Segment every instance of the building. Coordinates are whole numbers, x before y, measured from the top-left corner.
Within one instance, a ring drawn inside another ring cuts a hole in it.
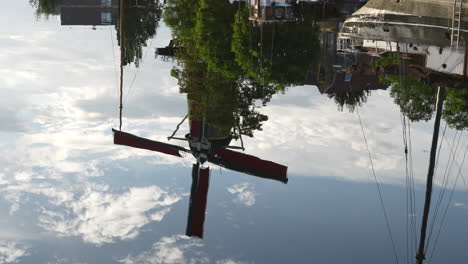
[[[119,8],[120,0],[58,0],[57,6],[58,12],[60,15],[61,25],[89,25],[94,26],[117,25],[119,20]]]
[[[297,19],[294,10],[293,1],[283,0],[250,0],[251,9],[250,9],[249,20],[253,22],[258,24],[275,22],[287,21],[291,21]]]

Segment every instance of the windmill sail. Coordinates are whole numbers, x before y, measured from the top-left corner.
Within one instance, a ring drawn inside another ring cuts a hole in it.
[[[157,141],[150,140],[145,138],[139,137],[132,134],[120,131],[113,129],[114,135],[114,144],[123,145],[132,147],[137,148],[150,150],[175,156],[181,157],[179,151],[183,151],[187,152],[188,150],[182,147],[161,142]]]
[[[288,182],[287,173],[287,167],[285,166],[271,161],[263,160],[257,157],[238,152],[223,148],[219,148],[221,149],[216,150],[215,155],[210,156],[208,160],[213,163],[231,170],[249,174],[260,177],[270,179],[277,180],[286,183]]]
[[[209,189],[209,168],[201,169],[199,168],[199,164],[194,164],[192,171],[192,183],[190,199],[188,218],[187,224],[186,235],[191,237],[194,236],[201,238],[203,238],[204,223],[206,210],[208,187]]]

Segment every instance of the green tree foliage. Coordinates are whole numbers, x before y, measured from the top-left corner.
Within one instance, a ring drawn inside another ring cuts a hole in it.
[[[463,130],[468,128],[468,89],[449,89],[446,94],[445,102],[443,112],[443,117],[446,121],[450,127],[459,130]]]
[[[329,98],[333,98],[335,102],[338,106],[338,111],[343,111],[345,106],[350,112],[354,112],[355,108],[367,102],[368,95],[369,97],[372,91],[368,90],[364,90],[362,91],[342,91],[329,95]]]
[[[232,50],[235,54],[235,59],[237,63],[246,75],[262,83],[271,83],[276,84],[281,88],[292,85],[303,84],[306,73],[313,61],[317,58],[319,51],[318,28],[313,26],[309,19],[279,23],[267,23],[260,25],[254,25],[248,21],[248,10],[240,10],[240,19],[235,20],[232,42]]]
[[[35,8],[36,8],[36,16],[38,17],[45,16],[47,19],[49,15],[52,15],[57,14],[56,9],[56,0],[29,0],[30,4]]]
[[[155,36],[156,32],[162,13],[162,7],[153,0],[139,1],[137,7],[132,0],[124,0],[123,31],[123,40],[124,38],[123,48],[124,52],[123,65],[127,65],[133,63],[138,67],[143,55],[142,48],[147,46],[147,41]],[[116,28],[119,41],[119,45],[121,45],[120,40],[120,29],[118,24]]]
[[[236,8],[226,0],[200,0],[196,1],[174,0],[169,0],[164,15],[165,22],[171,27],[174,37],[182,43],[183,48],[176,54],[181,66],[173,69],[170,74],[178,80],[180,92],[187,93],[188,100],[197,106],[192,108],[190,114],[192,118],[197,119],[205,118],[208,123],[220,129],[221,133],[229,134],[237,139],[240,135],[253,136],[253,131],[261,129],[261,124],[269,118],[258,112],[256,102],[260,100],[264,106],[276,91],[275,86],[270,84],[262,84],[244,73],[235,60],[235,54],[231,49]]]
[[[209,72],[221,72],[228,77],[235,77],[238,72],[238,67],[234,60],[234,55],[231,51],[230,48],[233,31],[232,26],[235,13],[235,9],[234,5],[230,4],[228,0],[201,0],[200,5],[196,14],[195,35],[194,39],[200,58],[207,63]]]
[[[421,83],[418,79],[411,77],[404,77],[402,86],[399,80],[399,77],[394,75],[387,75],[383,82],[384,83],[392,86],[391,95],[394,99],[396,104],[400,106],[402,113],[408,116],[411,121],[427,121],[431,119],[435,111],[437,98],[437,89]],[[442,114],[442,118],[446,121],[451,128],[459,130],[465,130],[468,126],[468,89],[447,89],[446,95],[444,101],[444,105]]]
[[[402,83],[398,75],[387,75],[380,79],[382,83],[391,86],[391,90],[390,94],[394,99],[395,103],[400,106],[401,112],[405,115],[412,121],[420,121],[422,120],[427,121],[431,119],[436,107],[436,89],[421,82],[417,79],[409,76],[402,77]]]

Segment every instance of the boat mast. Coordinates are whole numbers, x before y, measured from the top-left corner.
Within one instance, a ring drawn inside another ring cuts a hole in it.
[[[439,134],[441,117],[443,105],[445,91],[445,87],[438,87],[438,94],[436,110],[436,115],[432,143],[430,155],[430,159],[427,180],[425,202],[422,221],[420,241],[419,245],[419,249],[416,258],[418,264],[422,264],[425,259],[425,251],[424,253],[426,238],[426,234],[428,219],[430,208],[432,190],[433,182],[434,171]]]
[[[120,4],[119,7],[120,11],[119,20],[119,33],[120,51],[121,54],[120,59],[120,85],[119,94],[120,98],[119,115],[119,130],[123,129],[122,128],[122,122],[123,100],[123,67],[125,55],[124,54],[124,32],[123,28],[124,22],[124,4],[125,0],[120,0]]]

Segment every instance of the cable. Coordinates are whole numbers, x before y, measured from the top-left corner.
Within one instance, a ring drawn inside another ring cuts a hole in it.
[[[446,218],[447,212],[450,206],[450,204],[453,198],[454,192],[455,189],[458,181],[459,176],[461,175],[461,171],[466,158],[466,155],[468,151],[468,145],[465,149],[465,150],[462,162],[459,168],[455,182],[453,187],[451,191],[450,197],[446,207],[444,213],[436,238],[428,263],[429,262],[431,261],[433,256],[436,249],[437,243],[439,239],[442,227],[444,222]]]
[[[358,115],[362,133],[368,154],[370,163],[371,165],[372,171],[376,185],[378,192],[380,200],[381,207],[384,215],[388,232],[389,236],[389,238],[392,244],[393,252],[397,264],[399,263],[398,258],[396,251],[395,244],[391,230],[386,210],[384,202],[381,191],[380,185],[378,180],[376,176],[375,170],[371,154],[368,144],[363,125],[362,120],[357,107],[356,109],[357,115]]]
[[[450,175],[452,171],[454,162],[456,159],[456,155],[460,141],[461,137],[461,133],[460,135],[457,142],[457,144],[455,150],[455,151],[450,153],[446,168],[444,174],[441,192],[440,190],[434,213],[432,219],[431,227],[429,233],[427,241],[428,241],[425,248],[425,252],[429,248],[430,242],[432,235],[437,216],[448,186],[449,178]],[[458,134],[458,130],[453,140],[454,145]]]
[[[117,67],[115,54],[114,47],[114,43],[113,39],[112,30],[110,26],[109,28],[110,36],[112,47],[112,52],[114,63],[114,69],[116,81],[116,86],[118,91],[119,89],[118,72]]]
[[[408,128],[409,161],[410,167],[410,192],[412,215],[413,217],[411,218],[412,222],[412,232],[413,236],[415,253],[416,253],[418,240],[417,231],[418,228],[417,223],[415,216],[417,211],[416,202],[415,186],[414,177],[414,169],[412,151],[411,129],[411,124],[409,118],[407,118]]]
[[[125,104],[127,101],[130,93],[131,93],[133,85],[136,79],[137,75],[139,72],[140,68],[139,67],[137,68],[131,83],[129,89],[125,98]],[[153,44],[153,41],[156,36],[154,36],[151,40],[150,45],[146,50],[142,62],[145,61],[146,58],[149,50],[150,50]]]

